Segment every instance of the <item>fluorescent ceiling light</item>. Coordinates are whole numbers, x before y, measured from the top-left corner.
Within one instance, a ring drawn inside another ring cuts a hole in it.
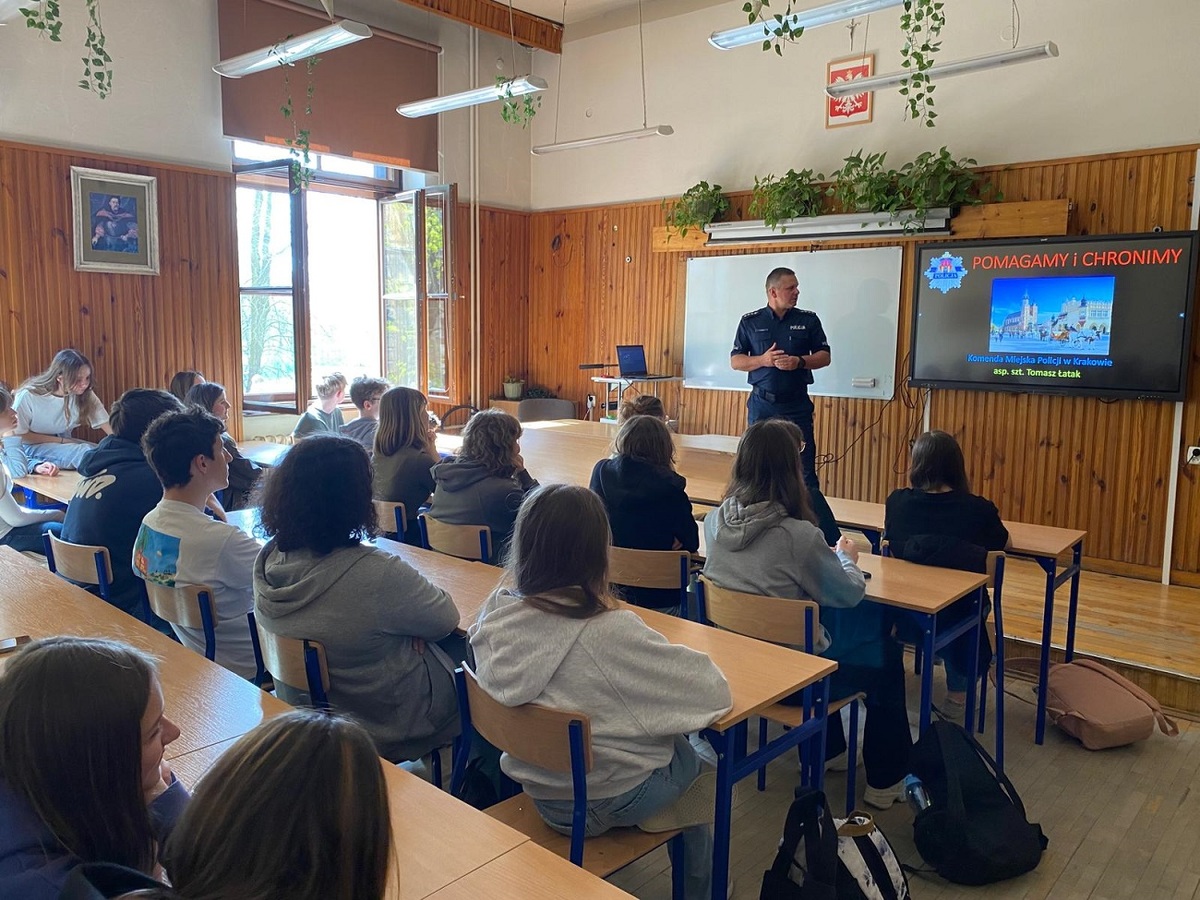
[[[488,103],[507,98],[510,94],[515,97],[539,92],[547,89],[547,82],[540,77],[528,75],[503,83],[444,96],[440,96],[400,105],[395,109],[399,114],[412,118],[435,114],[461,108]]]
[[[904,0],[839,0],[822,6],[794,12],[785,20],[793,31],[799,28],[813,28],[903,5]],[[708,41],[716,48],[726,50],[761,42],[779,34],[781,29],[778,22],[768,18],[763,21],[720,32],[713,32]]]
[[[371,37],[373,33],[367,25],[345,20],[309,33],[286,39],[278,44],[253,51],[220,62],[212,68],[217,73],[226,77],[236,78],[291,63]]]
[[[1059,52],[1055,43],[1047,42],[1039,45],[999,52],[978,57],[934,65],[923,73],[931,80],[1005,65],[1058,56]],[[859,94],[898,85],[912,73],[900,72],[864,78],[837,82],[826,87],[826,94],[833,98]]]
[[[657,136],[667,136],[673,134],[673,128],[669,125],[657,125],[631,131],[621,132],[602,135],[570,141],[537,146],[533,147],[531,151],[534,155],[542,155],[550,153]]]
[[[7,24],[9,20],[16,21],[20,21],[19,11],[22,6],[30,6],[29,0],[0,0],[0,25]]]
[[[838,237],[856,239],[884,236],[906,230],[906,219],[902,210],[897,216],[887,213],[863,213],[841,214],[786,220],[771,229],[761,221],[714,223],[703,228],[709,235],[709,244],[754,242],[759,241],[789,241],[822,237]],[[949,233],[950,208],[928,209],[923,226],[916,227],[914,222],[908,225],[907,233]]]

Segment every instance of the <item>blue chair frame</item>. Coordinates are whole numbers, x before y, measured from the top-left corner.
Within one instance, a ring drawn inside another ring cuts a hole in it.
[[[491,564],[491,555],[488,547],[489,535],[484,526],[466,526],[467,527],[479,527],[478,537],[480,546],[480,561],[486,564]],[[441,552],[431,546],[428,537],[428,529],[426,521],[426,515],[423,511],[418,518],[421,535],[422,548],[436,552]]]
[[[96,550],[93,555],[97,574],[96,584],[98,588],[99,596],[107,602],[110,598],[109,588],[112,586],[108,579],[107,568],[104,553],[100,550]],[[48,533],[42,535],[43,545],[49,571],[59,575],[54,553],[52,536]]]

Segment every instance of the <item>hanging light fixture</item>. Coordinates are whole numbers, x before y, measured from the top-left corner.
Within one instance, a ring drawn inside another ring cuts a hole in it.
[[[1056,57],[1060,54],[1054,41],[1039,45],[1009,50],[972,58],[933,65],[923,73],[930,80],[1017,63]],[[826,86],[825,91],[828,96],[835,99],[849,95],[856,95],[879,89],[898,85],[912,74],[908,72],[895,73],[837,82]]]
[[[528,75],[498,84],[448,95],[435,97],[399,105],[396,110],[399,114],[412,118],[425,116],[508,98],[510,96],[521,96],[546,90],[548,86],[544,79],[532,75]]]
[[[795,12],[785,18],[790,30],[794,31],[801,28],[813,28],[903,5],[904,0],[838,0],[822,6]],[[768,18],[768,20],[713,33],[708,42],[718,49],[728,50],[769,40],[781,32],[780,23]]]
[[[638,1],[639,46],[641,62],[641,81],[643,108],[643,123],[641,129],[612,133],[563,142],[557,142],[557,110],[556,114],[556,142],[549,144],[531,147],[532,155],[543,155],[551,153],[631,140],[671,135],[675,132],[670,125],[647,126],[647,113],[642,10],[642,1]],[[561,105],[561,55],[560,57],[560,101]]]
[[[15,22],[20,21],[19,11],[22,6],[28,5],[28,0],[0,0],[0,25],[4,25],[11,21]]]
[[[278,44],[252,51],[220,62],[212,68],[218,74],[226,77],[237,78],[283,65],[290,64],[371,37],[373,31],[367,26],[357,22],[344,20],[312,32],[286,39]]]

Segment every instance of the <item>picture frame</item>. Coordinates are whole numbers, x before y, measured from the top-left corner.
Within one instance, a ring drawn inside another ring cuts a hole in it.
[[[160,271],[157,181],[156,177],[71,166],[73,218],[74,268],[79,271],[158,275]]]
[[[873,116],[873,91],[864,91],[863,93],[835,98],[825,95],[825,129],[871,123]],[[875,53],[865,53],[832,61],[827,64],[826,85],[873,76],[875,69]]]

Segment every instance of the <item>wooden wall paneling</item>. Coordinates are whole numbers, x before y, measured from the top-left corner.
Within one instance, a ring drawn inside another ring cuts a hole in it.
[[[130,387],[164,387],[176,370],[193,367],[225,383],[234,406],[241,405],[241,372],[233,177],[228,173],[148,163],[4,142],[0,144],[0,190],[6,200],[0,213],[0,309],[6,319],[0,354],[0,376],[14,384],[45,367],[56,350],[71,346],[86,354],[93,361],[100,399],[108,405]],[[157,276],[76,272],[73,266],[70,167],[75,165],[158,177],[161,274]],[[236,437],[241,425],[235,418],[230,427]]]

